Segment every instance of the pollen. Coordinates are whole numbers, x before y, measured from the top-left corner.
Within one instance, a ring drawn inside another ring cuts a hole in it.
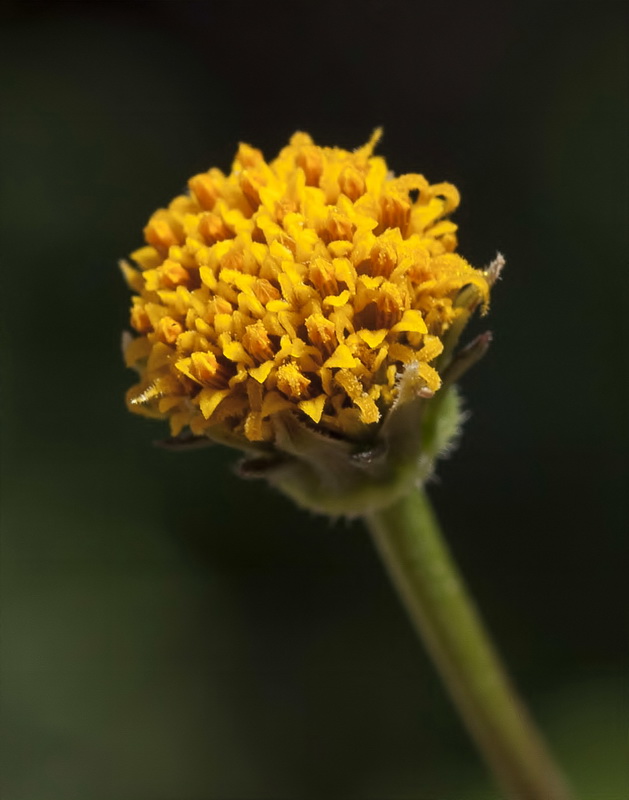
[[[144,229],[145,243],[121,267],[133,294],[130,321],[135,336],[126,336],[125,360],[139,372],[139,382],[128,391],[127,404],[134,413],[168,419],[174,436],[187,427],[197,436],[219,429],[244,442],[274,441],[276,415],[292,413],[305,424],[334,436],[357,439],[377,429],[396,400],[400,374],[412,364],[418,391],[427,398],[440,389],[439,361],[448,332],[458,330],[466,319],[459,297],[472,298],[471,305],[488,306],[491,275],[473,268],[457,251],[456,226],[449,217],[459,204],[459,191],[448,183],[431,184],[420,174],[393,176],[383,158],[373,154],[381,132],[377,131],[367,144],[353,151],[316,145],[307,133],[296,133],[275,159],[267,161],[260,150],[241,143],[229,174],[214,168],[190,178],[187,192],[153,214]]]

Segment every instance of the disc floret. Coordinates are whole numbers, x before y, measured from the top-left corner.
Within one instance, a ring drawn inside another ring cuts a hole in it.
[[[417,387],[426,397],[440,390],[441,378],[436,364],[448,332],[459,317],[469,316],[469,308],[456,303],[462,287],[474,286],[474,302],[488,302],[488,279],[456,253],[456,225],[447,218],[460,202],[456,187],[445,183],[431,185],[421,174],[392,177],[384,159],[372,154],[380,132],[376,132],[369,143],[355,151],[316,146],[307,134],[297,132],[275,160],[267,164],[260,151],[241,143],[229,176],[214,168],[189,180],[189,192],[154,213],[144,231],[146,245],[132,254],[133,265],[122,265],[130,286],[135,290],[130,322],[137,335],[126,343],[126,362],[137,369],[141,378],[128,394],[129,409],[150,416],[168,418],[174,437],[187,427],[197,436],[228,431],[244,444],[276,441],[278,416],[287,413],[334,436],[359,441],[370,437],[396,402],[400,375],[409,364],[416,365]]]

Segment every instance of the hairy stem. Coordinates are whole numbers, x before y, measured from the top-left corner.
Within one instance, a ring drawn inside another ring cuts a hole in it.
[[[448,550],[429,502],[423,490],[413,492],[389,507],[371,514],[366,519],[377,548],[404,603],[469,731],[493,773],[497,783],[509,800],[571,800],[571,795],[559,771],[551,759],[525,708],[508,680]]]

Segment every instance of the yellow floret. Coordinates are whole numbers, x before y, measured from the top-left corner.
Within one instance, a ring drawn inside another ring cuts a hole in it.
[[[459,204],[458,190],[448,183],[431,184],[420,174],[392,177],[385,160],[372,154],[381,132],[377,131],[369,142],[354,152],[315,145],[307,134],[297,132],[275,160],[267,163],[260,151],[241,143],[229,175],[213,169],[189,179],[189,192],[153,214],[144,230],[146,244],[131,255],[135,268],[124,262],[122,271],[134,293],[130,324],[138,335],[126,344],[126,361],[137,369],[141,379],[128,393],[129,409],[148,416],[169,418],[174,436],[187,426],[198,436],[220,424],[248,442],[274,440],[273,416],[291,411],[304,422],[349,439],[378,425],[396,398],[396,377],[407,364],[416,363],[418,379],[428,394],[439,390],[440,376],[433,362],[442,353],[444,336],[466,312],[455,303],[463,287],[472,287],[477,303],[488,303],[489,287],[485,275],[456,254],[456,225],[446,218]]]

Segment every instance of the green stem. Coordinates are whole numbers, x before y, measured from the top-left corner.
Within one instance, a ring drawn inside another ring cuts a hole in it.
[[[509,800],[570,800],[571,795],[520,700],[508,680],[446,546],[426,495],[421,489],[366,518],[381,556],[417,630],[421,635],[460,713],[501,788]]]

